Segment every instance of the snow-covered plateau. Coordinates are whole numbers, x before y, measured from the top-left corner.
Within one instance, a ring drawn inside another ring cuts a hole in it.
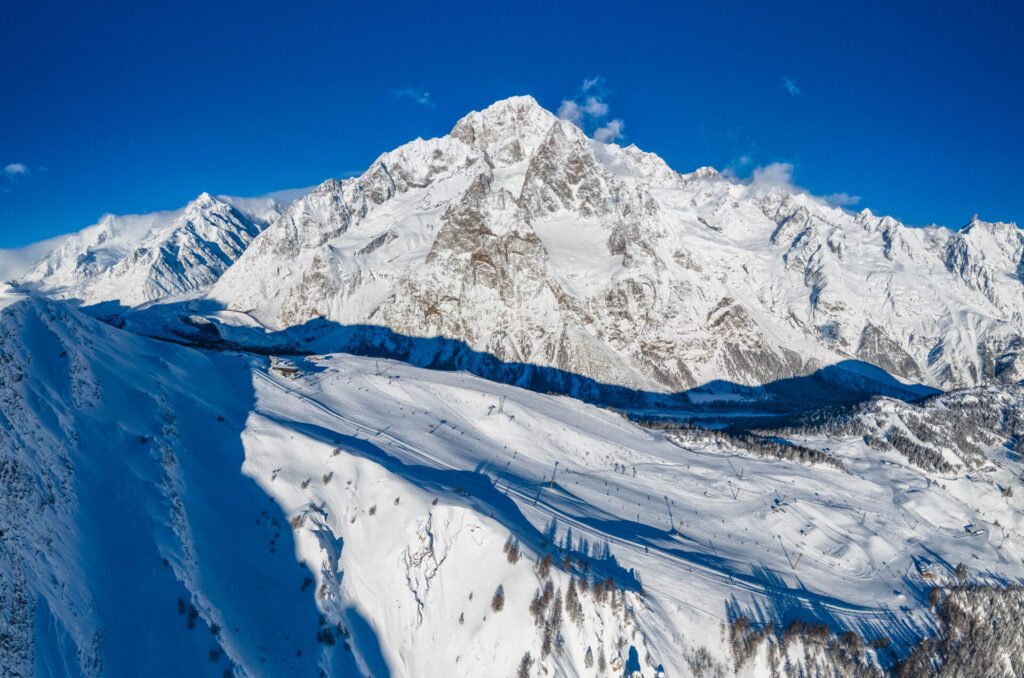
[[[381,155],[362,176],[250,200],[203,194],[179,211],[105,218],[79,233],[0,257],[0,429],[0,676],[743,676],[1024,676],[1024,497],[1019,442],[1024,434],[1024,388],[1018,355],[1024,334],[1024,238],[1015,225],[974,221],[960,230],[908,227],[865,210],[855,215],[783,182],[733,180],[707,168],[679,175],[654,154],[595,141],[523,96],[466,115],[443,139],[417,140]]]

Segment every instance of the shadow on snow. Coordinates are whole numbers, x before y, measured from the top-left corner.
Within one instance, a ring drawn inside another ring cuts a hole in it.
[[[418,337],[401,334],[386,327],[364,324],[342,325],[319,317],[281,331],[268,331],[258,327],[229,326],[206,317],[224,309],[208,299],[154,305],[140,310],[127,309],[112,301],[82,310],[107,322],[149,336],[207,348],[232,349],[265,354],[299,355],[336,352],[401,361],[413,366],[443,370],[461,370],[489,380],[543,393],[570,396],[592,405],[622,409],[633,418],[662,417],[684,420],[748,415],[755,411],[759,416],[792,414],[827,404],[856,402],[878,395],[910,401],[938,393],[937,389],[917,384],[905,384],[878,367],[856,360],[845,360],[805,375],[784,377],[755,387],[717,379],[682,392],[663,392],[625,387],[556,368],[503,360],[490,353],[474,349],[464,341],[442,337]]]
[[[475,350],[463,341],[441,337],[411,337],[374,325],[340,325],[319,318],[275,333],[256,327],[228,326],[204,316],[223,310],[208,300],[198,300],[131,310],[110,303],[83,310],[108,323],[140,334],[201,348],[285,355],[303,355],[334,352],[389,359],[424,368],[465,371],[483,378],[543,393],[570,396],[593,405],[619,409],[636,419],[701,420],[790,415],[829,404],[858,402],[879,394],[910,402],[938,392],[933,388],[901,382],[878,367],[850,359],[801,376],[789,376],[755,387],[718,380],[681,392],[670,393],[632,389],[551,367],[502,360],[492,354]],[[763,601],[744,611],[734,597],[727,610],[730,619],[745,616],[782,628],[796,619],[823,622],[837,631],[854,623],[856,631],[868,640],[888,635],[894,652],[902,654],[929,630],[925,621],[912,620],[901,610],[885,615],[807,590],[799,580],[793,586],[768,568],[732,561],[686,546],[687,537],[610,516],[594,516],[582,511],[573,518],[595,530],[625,538],[646,548],[654,547],[695,567],[715,570],[741,587],[764,593]],[[557,547],[563,555],[590,562],[594,576],[611,576],[623,588],[640,589],[636,574],[619,566],[607,545],[596,549],[582,540],[575,544],[570,536],[558,544],[553,526],[543,534],[530,523],[509,496],[510,478],[503,494],[493,479],[482,471],[445,470],[404,463],[363,438],[343,436],[324,427],[287,421],[310,437],[345,445],[349,451],[373,461],[418,486],[443,492],[500,522],[540,554]],[[556,482],[552,490],[570,505],[576,498]],[[383,664],[377,648],[375,663]],[[517,479],[520,487],[530,482]]]

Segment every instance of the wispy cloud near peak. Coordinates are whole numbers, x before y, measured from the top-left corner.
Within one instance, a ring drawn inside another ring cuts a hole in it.
[[[593,138],[598,141],[604,143],[611,143],[623,137],[622,131],[624,127],[624,122],[620,119],[613,119],[603,126],[594,131]]]
[[[432,100],[430,93],[421,87],[406,87],[404,88],[394,88],[390,90],[392,95],[399,99],[408,99],[420,105],[431,108],[434,108],[436,105]]]
[[[722,172],[722,176],[736,183],[747,185],[748,195],[755,195],[773,189],[780,189],[793,194],[807,195],[832,207],[851,207],[861,202],[861,197],[843,192],[826,195],[814,195],[808,190],[794,183],[793,178],[794,165],[783,161],[755,167],[750,177],[742,179],[738,177],[734,168],[730,167]]]
[[[783,76],[783,86],[788,92],[792,96],[796,96],[801,94],[801,90],[795,83],[793,79],[788,76]]]
[[[603,143],[610,143],[622,137],[624,122],[620,119],[614,119],[603,124],[601,120],[608,115],[610,109],[605,100],[604,80],[600,76],[585,79],[575,96],[562,100],[557,113],[559,118],[569,120],[582,129],[593,129],[592,135],[594,139]]]
[[[850,207],[858,204],[861,200],[861,196],[851,195],[845,192],[841,192],[823,196],[823,199],[830,205],[834,207]]]

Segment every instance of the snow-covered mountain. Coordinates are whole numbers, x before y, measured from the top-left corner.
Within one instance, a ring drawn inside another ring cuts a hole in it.
[[[850,411],[831,432],[805,425],[755,441],[722,432],[644,429],[608,410],[466,376],[339,354],[295,358],[298,376],[261,356],[198,350],[141,337],[90,318],[60,302],[31,295],[3,295],[0,324],[0,673],[21,676],[321,675],[876,676],[942,625],[930,610],[929,586],[958,587],[954,564],[964,562],[972,584],[992,584],[1024,578],[1022,500],[1009,491],[1024,469],[1005,450],[1018,428],[993,422],[966,469],[925,472],[903,448],[874,445],[861,433],[883,415],[941,423],[968,398],[1007,400],[987,390],[919,405],[879,401],[862,413]],[[1005,618],[1013,619],[1018,593],[989,592]],[[935,651],[925,643],[916,650],[924,667]]]
[[[852,360],[869,363],[904,381],[946,389],[1021,378],[1018,360],[1024,327],[1024,290],[1018,270],[1024,257],[1024,237],[1015,225],[974,220],[962,229],[912,228],[865,210],[855,215],[765,174],[745,183],[707,168],[679,175],[654,154],[588,139],[576,126],[544,110],[530,97],[513,97],[463,117],[445,138],[413,141],[381,156],[358,178],[328,181],[311,191],[247,202],[203,195],[181,211],[131,217],[111,217],[67,239],[21,278],[44,292],[90,305],[110,300],[128,308],[202,293],[224,308],[247,313],[272,331],[297,326],[318,318],[336,326],[387,328],[399,337],[452,339],[435,361],[462,365],[486,355],[505,365],[539,366],[645,392],[684,391],[710,383],[756,385],[799,376]],[[353,332],[334,350],[374,344],[382,334]]]
[[[974,221],[960,230],[908,227],[888,217],[846,212],[764,172],[743,183],[706,168],[680,175],[654,154],[595,141],[526,97],[514,97],[462,118],[447,137],[415,141],[381,155],[362,176],[257,199],[202,195],[179,211],[115,217],[53,242],[0,256],[9,285],[0,286],[0,676],[511,676],[744,677],[1024,675],[1024,496],[1021,492],[1024,389],[1018,359],[1024,328],[1024,237],[1015,225]],[[654,396],[616,412],[616,391]],[[771,409],[750,402],[780,396]]]
[[[1024,327],[1024,291],[1018,271],[1024,252],[1024,238],[1015,225],[974,221],[959,232],[940,227],[912,228],[865,210],[855,215],[788,185],[733,181],[708,168],[680,175],[651,153],[590,140],[576,126],[545,111],[531,97],[514,97],[465,116],[446,138],[414,141],[379,157],[362,177],[326,182],[290,206],[213,286],[209,296],[229,309],[246,312],[274,330],[321,318],[340,325],[379,325],[411,337],[445,336],[506,362],[546,366],[635,389],[680,391],[718,380],[750,385],[809,373],[849,359],[870,363],[906,381],[947,388],[1020,379],[1018,352]]]
[[[74,299],[86,306],[113,300],[129,308],[174,296],[204,291],[239,257],[256,235],[294,199],[306,193],[301,190],[281,192],[260,198],[213,197],[204,192],[182,209],[139,215],[105,215],[97,224],[65,237],[20,276],[21,281],[58,298]]]

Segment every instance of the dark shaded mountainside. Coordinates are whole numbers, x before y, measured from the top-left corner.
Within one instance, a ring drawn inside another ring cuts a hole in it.
[[[464,341],[437,336],[425,337],[403,335],[387,327],[368,325],[345,326],[320,318],[276,332],[223,325],[211,317],[211,302],[187,302],[180,304],[156,305],[139,312],[107,304],[89,310],[106,323],[145,335],[204,348],[286,355],[302,355],[336,352],[402,361],[422,368],[460,370],[491,380],[545,393],[570,396],[591,404],[640,412],[647,410],[664,417],[686,419],[754,409],[766,413],[787,414],[835,403],[860,401],[878,395],[910,401],[939,392],[935,388],[901,382],[878,367],[856,360],[843,361],[804,376],[786,378],[754,386],[718,380],[681,392],[649,391],[629,388],[556,368],[527,363],[507,362],[492,354],[474,349]],[[204,309],[206,315],[189,313],[197,308]]]

